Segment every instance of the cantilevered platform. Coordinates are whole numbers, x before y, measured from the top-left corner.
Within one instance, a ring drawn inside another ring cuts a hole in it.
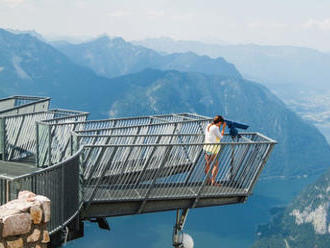
[[[174,210],[179,209],[188,209],[193,207],[196,208],[227,205],[230,204],[236,204],[245,202],[248,196],[235,196],[225,195],[221,197],[202,197],[195,205],[195,198],[189,197],[185,198],[165,199],[158,199],[150,200],[145,203],[141,200],[127,200],[117,201],[109,203],[108,201],[95,201],[90,204],[87,209],[83,208],[81,212],[81,218],[86,219],[101,217],[109,217],[131,215],[164,211]],[[143,210],[140,210],[142,205],[143,205]]]
[[[230,135],[226,133],[220,143],[206,144],[220,151],[209,164],[210,169],[219,164],[215,179],[218,185],[210,185],[211,170],[206,170],[204,134],[205,126],[212,120],[207,117],[190,113],[186,113],[98,120],[87,120],[88,113],[64,109],[48,110],[50,98],[16,96],[0,100],[0,156],[0,204],[15,198],[19,190],[29,190],[50,198],[52,211],[51,221],[48,228],[51,235],[56,235],[69,225],[74,233],[83,219],[139,214],[153,212],[241,203],[247,200],[252,191],[257,180],[271,153],[276,141],[256,132]],[[61,241],[63,234],[56,237]],[[230,126],[233,121],[227,121]]]

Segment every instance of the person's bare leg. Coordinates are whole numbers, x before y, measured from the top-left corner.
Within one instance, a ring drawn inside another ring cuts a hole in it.
[[[207,175],[210,168],[210,157],[212,156],[205,154],[205,162],[206,160],[205,169],[205,174]]]
[[[211,164],[215,157],[215,155],[209,155],[205,154],[205,158],[206,162],[205,167],[205,173],[207,176],[207,183],[208,183],[212,184],[212,180],[210,175],[208,175],[211,165]]]
[[[212,185],[216,185],[217,184],[216,182],[216,178],[218,173],[219,167],[219,161],[216,161],[214,167],[212,169],[212,180],[211,178],[212,182]]]

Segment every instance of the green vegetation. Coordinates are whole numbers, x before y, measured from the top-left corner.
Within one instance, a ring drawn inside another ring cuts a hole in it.
[[[268,247],[275,248],[284,247],[285,242],[292,248],[311,247],[324,248],[328,248],[330,243],[329,221],[330,207],[330,170],[315,183],[309,186],[287,207],[276,212],[269,224],[259,226],[257,232],[259,237],[253,246],[253,248],[261,248]]]

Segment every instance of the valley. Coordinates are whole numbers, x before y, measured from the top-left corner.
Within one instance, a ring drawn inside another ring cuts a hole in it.
[[[327,139],[328,143],[330,143],[330,90],[328,89],[319,90],[311,89],[304,89],[300,90],[294,89],[288,90],[288,87],[282,86],[276,86],[272,85],[271,88],[274,93],[286,103],[288,107],[302,117],[306,121],[311,123],[317,127]]]

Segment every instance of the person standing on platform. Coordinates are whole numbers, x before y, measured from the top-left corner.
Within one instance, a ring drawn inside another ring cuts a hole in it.
[[[207,182],[208,185],[216,185],[221,186],[216,182],[216,178],[218,173],[219,161],[212,161],[214,160],[221,149],[221,145],[205,145],[204,144],[203,149],[205,152],[205,158],[206,162],[205,167],[205,174],[208,175]],[[216,115],[213,120],[212,123],[208,124],[206,128],[205,129],[205,138],[204,142],[205,144],[210,143],[220,143],[220,142],[223,137],[226,125],[226,124],[223,117],[219,115]],[[211,172],[211,176],[210,178],[209,172],[212,162],[214,163],[214,165]],[[222,125],[222,130],[221,128]]]

